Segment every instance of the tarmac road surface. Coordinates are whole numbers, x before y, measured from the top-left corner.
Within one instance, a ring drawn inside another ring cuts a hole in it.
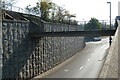
[[[104,61],[103,57],[104,58],[106,54],[106,51],[109,47],[109,38],[104,38],[100,41],[92,42],[88,42],[86,43],[86,47],[81,51],[77,54],[79,55],[69,63],[64,66],[58,70],[54,73],[50,74],[43,78],[97,78],[99,74],[102,67],[103,61]]]

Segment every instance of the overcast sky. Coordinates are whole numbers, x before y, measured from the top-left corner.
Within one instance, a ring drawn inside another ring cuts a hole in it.
[[[109,20],[109,15],[110,5],[106,3],[108,2],[111,2],[112,12],[112,19],[114,19],[118,14],[118,4],[119,0],[50,0],[53,2],[61,6],[65,7],[65,9],[69,10],[71,14],[76,14],[77,18],[76,19],[80,21],[84,19],[85,20],[90,20],[91,17],[94,17],[100,20]],[[31,4],[29,5],[35,6],[36,2],[41,1],[39,0],[18,0],[15,5],[19,7],[24,8],[28,5]]]

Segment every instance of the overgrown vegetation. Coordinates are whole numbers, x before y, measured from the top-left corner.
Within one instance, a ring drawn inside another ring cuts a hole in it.
[[[3,0],[1,2],[2,4],[2,8],[6,9],[10,7],[12,8],[12,7],[16,2],[16,0]]]
[[[26,8],[25,8],[28,13],[32,13],[32,14],[41,16],[41,19],[45,21],[53,22],[58,23],[73,24],[75,24],[76,26],[77,22],[78,21],[71,19],[76,17],[76,15],[74,14],[70,14],[70,12],[62,7],[57,5],[58,4],[56,4],[52,2],[37,2],[36,5],[37,6],[31,7],[31,5],[26,6]]]

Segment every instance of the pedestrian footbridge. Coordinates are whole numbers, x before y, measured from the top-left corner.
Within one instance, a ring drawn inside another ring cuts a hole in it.
[[[39,17],[31,15],[21,13],[10,11],[5,10],[4,12],[3,10],[2,22],[0,28],[0,42],[1,68],[3,70],[0,70],[2,75],[2,78],[10,78],[23,79],[32,78],[38,75],[40,75],[51,69],[65,61],[74,55],[78,52],[85,47],[84,35],[85,36],[112,36],[114,35],[116,30],[110,30],[112,29],[106,30],[99,30],[89,31],[85,31],[84,28],[78,25],[74,25],[62,24],[45,22],[41,21]]]

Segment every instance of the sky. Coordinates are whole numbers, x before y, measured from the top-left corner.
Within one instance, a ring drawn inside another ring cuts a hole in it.
[[[107,2],[111,2],[111,13],[112,11],[111,16],[114,21],[115,18],[118,14],[118,3],[120,0],[50,0],[53,2],[59,5],[60,6],[62,6],[66,9],[72,14],[76,14],[77,17],[76,20],[81,21],[87,21],[91,19],[93,17],[98,19],[99,20],[109,20],[110,12],[110,4],[107,4]],[[30,4],[30,5],[34,6],[37,4],[35,3],[41,0],[17,0],[15,6],[22,7],[20,8],[25,8],[26,6]]]

